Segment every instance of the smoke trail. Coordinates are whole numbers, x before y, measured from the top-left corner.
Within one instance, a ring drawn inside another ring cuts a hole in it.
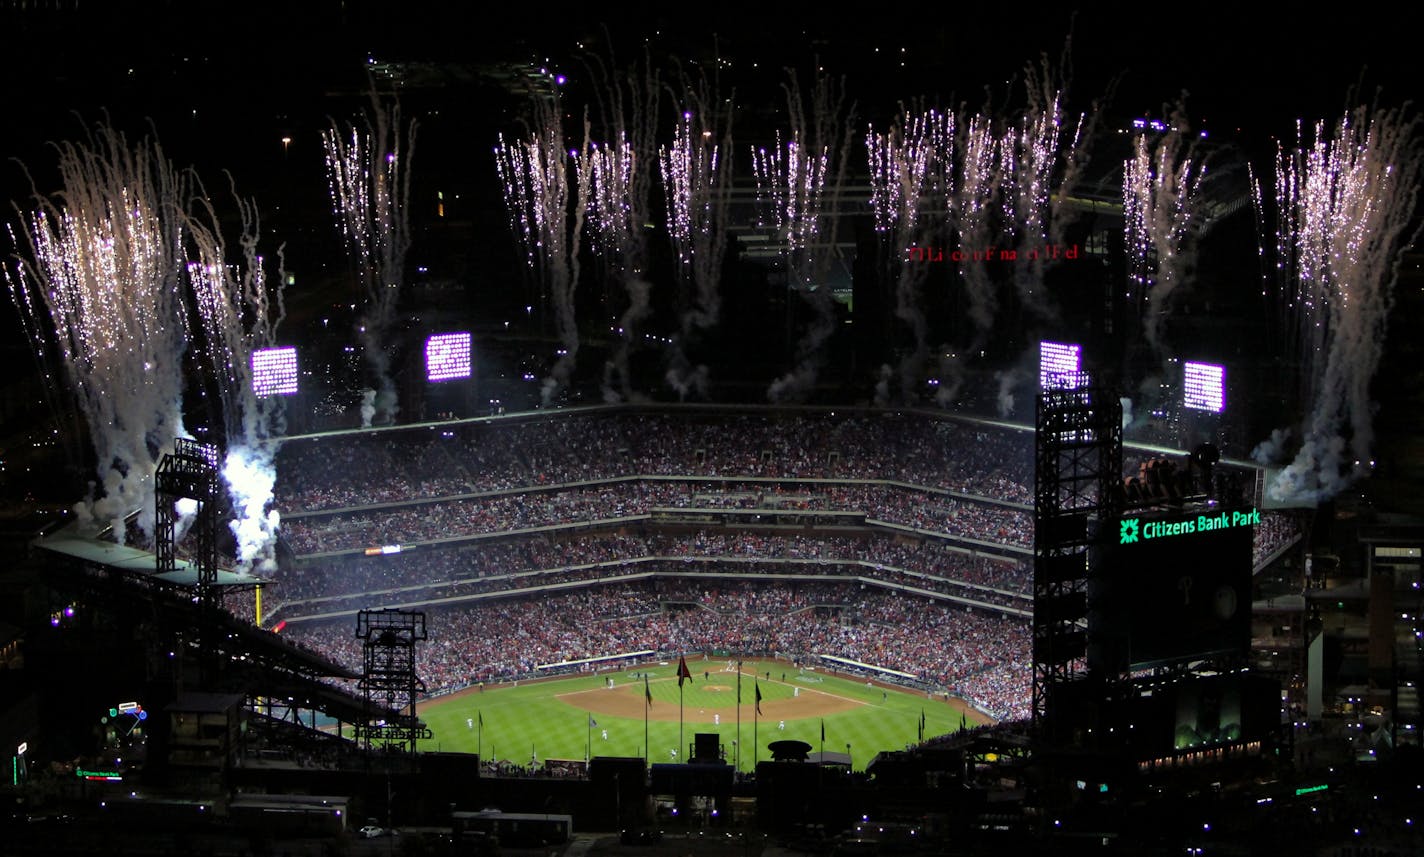
[[[757,198],[767,216],[762,225],[771,225],[784,239],[788,282],[811,308],[813,316],[796,349],[795,368],[769,385],[768,398],[777,403],[804,399],[814,385],[825,357],[824,348],[835,329],[833,298],[828,277],[835,254],[839,201],[846,174],[854,109],[844,106],[844,87],[818,76],[810,101],[810,121],[794,74],[785,85],[792,137],[782,146],[779,139],[773,150],[753,150],[753,165],[757,180]]]
[[[1005,244],[1017,244],[1014,259],[1014,285],[1024,307],[1044,319],[1057,318],[1057,304],[1043,286],[1045,272],[1055,254],[1040,249],[1063,247],[1069,221],[1064,206],[1088,156],[1087,144],[1098,113],[1098,104],[1079,116],[1071,139],[1065,143],[1063,128],[1066,119],[1063,104],[1068,86],[1067,72],[1071,43],[1065,46],[1061,75],[1043,55],[1038,65],[1028,64],[1025,68],[1026,107],[1013,127],[1006,128],[999,147],[1004,186]]]
[[[524,248],[526,260],[553,307],[556,333],[560,344],[550,373],[540,385],[543,405],[551,405],[559,391],[566,387],[575,366],[580,343],[575,308],[575,295],[579,277],[579,248],[584,219],[589,209],[592,169],[584,166],[591,154],[588,118],[584,118],[581,148],[566,149],[561,123],[562,111],[557,91],[549,98],[534,98],[532,122],[528,126],[525,140],[508,144],[501,133],[495,150],[496,164],[513,230]],[[574,174],[571,181],[569,160],[574,161]]]
[[[894,377],[894,369],[888,364],[882,364],[878,371],[878,379],[875,385],[873,403],[878,407],[885,407],[890,404],[891,394],[890,384]]]
[[[905,110],[899,122],[882,135],[869,130],[865,141],[870,160],[871,200],[877,231],[888,237],[896,298],[895,315],[909,326],[915,348],[902,359],[899,369],[902,389],[908,397],[918,388],[928,354],[928,323],[922,307],[922,290],[929,271],[924,255],[935,252],[933,237],[944,228],[944,217],[953,194],[953,171],[954,115],[929,109],[915,116]],[[877,384],[876,401],[888,400],[888,385],[883,377]],[[941,387],[937,394],[945,394],[947,388]]]
[[[678,393],[680,401],[685,401],[690,394],[706,399],[710,375],[707,365],[700,364],[695,367],[684,365],[674,365],[667,370],[664,380]]]
[[[52,200],[36,191],[28,214],[17,207],[30,256],[4,272],[32,336],[45,329],[41,316],[50,318],[73,397],[87,423],[102,491],[76,508],[82,523],[109,525],[120,544],[126,540],[124,517],[138,509],[140,531],[151,537],[154,524],[154,476],[159,458],[171,451],[176,437],[187,436],[181,422],[182,360],[187,331],[180,298],[183,201],[187,193],[187,180],[171,166],[156,143],[145,140],[131,149],[122,134],[100,125],[83,144],[58,144],[61,190]],[[36,350],[46,349],[45,337],[35,336]]]
[[[981,114],[976,114],[961,124],[963,134],[958,146],[960,153],[954,212],[959,248],[973,250],[993,245],[993,213],[1000,181],[998,147],[1000,142],[992,127],[992,120]],[[968,301],[967,311],[977,333],[968,351],[976,352],[991,333],[999,305],[994,283],[987,266],[974,263],[966,257],[958,269]]]
[[[1192,146],[1187,142],[1185,117],[1180,105],[1170,118],[1168,131],[1151,146],[1146,129],[1137,133],[1133,156],[1124,163],[1123,193],[1125,242],[1127,249],[1130,287],[1137,295],[1142,308],[1145,338],[1157,357],[1164,357],[1160,328],[1171,309],[1174,294],[1190,273],[1200,206],[1199,189],[1205,173],[1203,166],[1193,157]]]
[[[958,394],[964,383],[964,367],[958,355],[949,351],[949,345],[941,345],[941,355],[939,359],[938,375],[939,385],[935,395],[935,402],[942,408],[947,408],[958,400]]]
[[[659,161],[666,200],[667,228],[675,258],[674,271],[679,293],[680,334],[673,337],[666,378],[683,399],[690,392],[705,393],[709,373],[705,364],[692,371],[687,351],[703,333],[716,325],[720,315],[720,282],[728,235],[728,205],[732,183],[731,135],[733,111],[731,99],[721,100],[716,84],[703,77],[695,84],[684,76],[679,97],[680,120],[675,128],[672,145],[659,150]]]
[[[1021,379],[1020,373],[1015,368],[994,373],[998,383],[998,390],[996,398],[998,416],[1002,419],[1007,419],[1013,414],[1015,407],[1014,387],[1018,384]]]
[[[236,538],[237,569],[270,572],[276,568],[275,548],[280,516],[272,507],[276,475],[274,439],[283,429],[283,399],[278,396],[258,398],[253,385],[252,359],[254,351],[276,345],[276,329],[284,317],[283,286],[285,278],[280,247],[275,286],[267,278],[265,261],[258,251],[260,223],[254,203],[239,198],[241,265],[228,265],[226,249],[217,227],[217,216],[205,197],[186,223],[194,258],[187,265],[200,327],[196,342],[223,404],[227,453],[222,472],[236,516],[229,524]]]
[[[414,153],[417,122],[403,123],[398,100],[384,102],[372,88],[370,113],[364,117],[363,127],[340,127],[334,120],[323,136],[329,181],[336,219],[345,237],[366,296],[357,333],[377,387],[375,405],[382,422],[394,421],[398,403],[391,367],[391,332],[405,275],[405,259],[411,243],[409,222],[411,165]]]
[[[657,160],[656,133],[659,80],[646,61],[641,77],[635,67],[626,75],[609,80],[601,62],[595,64],[603,84],[595,88],[603,127],[612,143],[591,147],[589,161],[591,184],[588,218],[592,249],[605,259],[608,277],[619,285],[628,303],[615,328],[618,344],[605,372],[604,401],[617,402],[632,396],[629,374],[630,351],[637,339],[638,325],[651,313],[650,298],[652,284],[646,279],[648,260],[645,224],[649,222],[651,175]]]
[[[375,402],[378,393],[372,389],[366,388],[361,393],[361,402],[359,408],[362,428],[370,428],[377,410]]]
[[[1296,151],[1277,153],[1278,262],[1293,290],[1291,297],[1301,333],[1298,348],[1312,398],[1301,431],[1301,448],[1270,490],[1281,500],[1315,502],[1332,496],[1369,471],[1373,431],[1369,384],[1379,364],[1402,253],[1419,235],[1411,226],[1421,184],[1421,157],[1415,136],[1419,123],[1397,111],[1358,108],[1331,127],[1318,123],[1310,140],[1300,139]]]

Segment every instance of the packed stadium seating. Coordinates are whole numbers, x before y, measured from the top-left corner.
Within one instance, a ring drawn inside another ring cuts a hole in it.
[[[912,672],[929,688],[959,693],[999,717],[1026,712],[1030,670],[1025,616],[1031,608],[1033,446],[1028,432],[926,415],[893,413],[649,411],[628,408],[538,415],[296,439],[285,443],[278,458],[277,507],[283,511],[283,566],[265,596],[268,617],[288,619],[295,637],[346,663],[359,663],[352,612],[399,605],[431,613],[432,639],[422,655],[422,673],[433,690],[525,675],[539,663],[607,653],[622,646],[675,651],[731,647],[797,656],[819,651]],[[1258,562],[1296,536],[1289,519],[1271,516],[1257,533]],[[668,598],[692,601],[698,610],[664,611]],[[251,615],[245,599],[230,599],[231,610]]]

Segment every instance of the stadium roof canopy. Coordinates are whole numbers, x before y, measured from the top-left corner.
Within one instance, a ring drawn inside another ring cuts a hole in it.
[[[67,528],[55,534],[40,537],[31,543],[34,547],[84,562],[106,566],[142,575],[167,584],[192,587],[198,584],[198,567],[187,560],[177,560],[175,571],[158,574],[156,555],[147,551],[102,540],[76,535]],[[217,586],[255,586],[269,581],[253,575],[218,569],[216,579]]]

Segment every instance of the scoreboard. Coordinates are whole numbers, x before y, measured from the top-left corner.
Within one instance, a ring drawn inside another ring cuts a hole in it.
[[[1101,667],[1139,669],[1225,654],[1244,654],[1249,648],[1254,531],[1260,522],[1260,511],[1254,508],[1210,508],[1166,514],[1123,515],[1108,534],[1110,545],[1090,596],[1089,627],[1090,651],[1096,638]]]

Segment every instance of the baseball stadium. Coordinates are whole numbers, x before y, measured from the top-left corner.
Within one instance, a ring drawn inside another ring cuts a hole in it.
[[[1345,112],[1269,117],[1233,72],[1206,118],[1194,116],[1175,66],[1149,51],[1152,81],[1114,105],[1123,74],[1105,65],[1134,16],[1062,11],[979,38],[940,22],[933,50],[902,42],[917,25],[824,15],[786,28],[728,19],[725,38],[677,9],[594,28],[552,12],[526,29],[322,0],[271,16],[233,14],[134,46],[107,53],[119,12],[62,1],[0,4],[10,41],[17,88],[4,265],[13,376],[0,391],[0,748],[0,852],[23,854],[368,854],[599,857],[641,847],[661,855],[1100,853],[1412,853],[1423,847],[1406,795],[1418,792],[1421,547],[1417,365],[1418,271],[1424,125],[1411,107],[1349,91]],[[88,26],[99,75],[69,71],[69,33]],[[1335,70],[1304,49],[1288,56],[1301,75]]]

